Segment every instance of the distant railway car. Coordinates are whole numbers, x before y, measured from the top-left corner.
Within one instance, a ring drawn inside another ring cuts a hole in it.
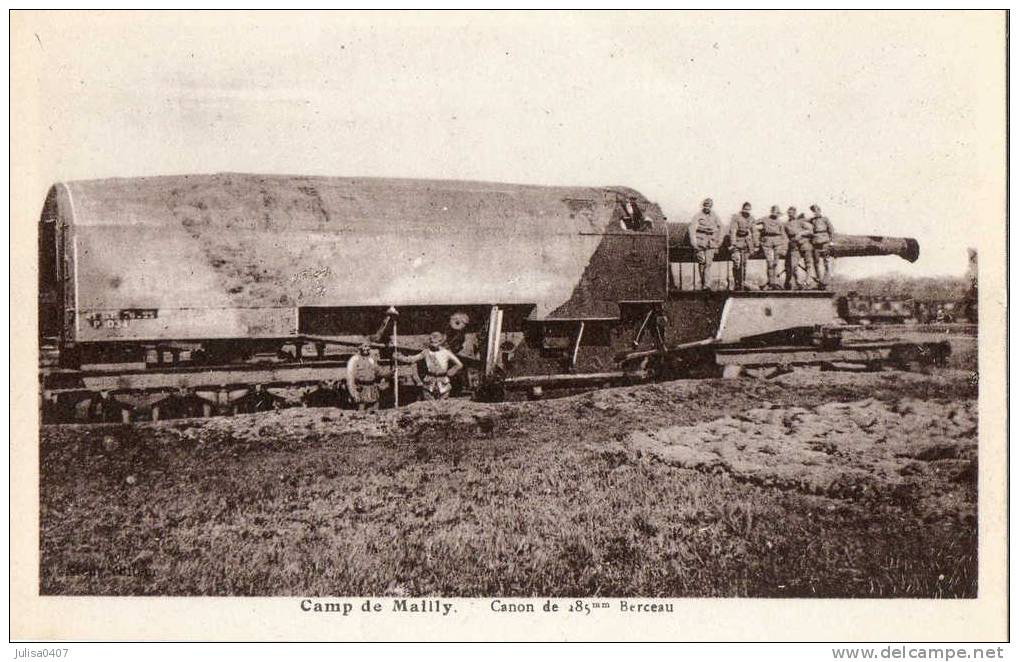
[[[389,401],[413,398],[417,368],[393,369],[393,352],[420,350],[430,332],[441,331],[469,369],[457,388],[465,392],[587,382],[649,374],[651,358],[704,359],[703,346],[731,346],[837,321],[830,294],[819,292],[683,292],[683,265],[694,261],[685,223],[666,223],[660,207],[627,187],[552,187],[469,182],[218,174],[67,182],[51,187],[40,219],[40,342],[57,349],[43,371],[44,416],[57,420],[150,418],[238,411],[344,397],[335,385],[345,377],[345,360],[357,345],[369,340],[385,368]],[[919,248],[912,239],[837,235],[832,245],[835,256],[896,254],[914,261]],[[632,197],[641,211],[637,220],[623,203]]]
[[[969,313],[967,309],[966,300],[926,300],[915,302],[916,318],[923,323],[951,323],[969,321]]]
[[[851,291],[848,295],[839,297],[837,304],[840,317],[852,324],[901,324],[916,322],[913,300],[907,297],[879,296],[864,296]]]

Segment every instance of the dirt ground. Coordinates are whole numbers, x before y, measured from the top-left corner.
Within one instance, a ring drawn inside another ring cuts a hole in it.
[[[932,374],[798,371],[773,379],[680,381],[591,392],[559,399],[495,404],[467,402],[424,403],[374,414],[323,408],[129,426],[54,426],[43,428],[41,446],[41,591],[45,594],[299,595],[534,595],[966,597],[976,596],[977,386],[972,371],[945,369]]]

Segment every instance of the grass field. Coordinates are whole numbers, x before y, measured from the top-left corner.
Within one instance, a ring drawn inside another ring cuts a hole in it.
[[[548,401],[492,405],[464,402],[422,404],[374,415],[328,409],[303,409],[229,418],[109,427],[54,426],[43,429],[41,447],[41,592],[45,594],[160,595],[361,595],[971,597],[976,595],[976,470],[975,379],[960,370],[929,376],[900,373],[796,373],[774,380],[677,382],[604,391]],[[886,418],[861,420],[856,408],[845,415],[847,429],[811,431],[797,422],[848,401]],[[695,433],[704,436],[693,450],[717,449],[718,462],[693,462],[677,452]],[[757,441],[744,448],[718,430],[738,423]],[[761,408],[789,427],[790,442],[755,417]],[[800,469],[832,480],[796,481]],[[912,432],[888,422],[905,415]]]

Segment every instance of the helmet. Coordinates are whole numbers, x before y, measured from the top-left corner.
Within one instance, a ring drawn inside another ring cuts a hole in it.
[[[702,206],[702,207],[707,208],[711,208],[713,205],[713,200],[709,198],[708,198],[703,201]]]
[[[773,205],[771,208],[771,214],[776,215],[780,214],[780,207],[777,205]]]
[[[751,203],[747,202],[743,203],[742,208],[744,210],[749,211],[752,207]]]

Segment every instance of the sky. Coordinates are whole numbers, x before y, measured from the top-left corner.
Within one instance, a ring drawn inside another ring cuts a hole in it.
[[[278,13],[15,13],[11,21],[13,169],[23,163],[24,191],[37,215],[48,185],[63,180],[223,171],[346,176],[384,176],[482,180],[552,185],[626,185],[659,203],[671,220],[684,220],[707,195],[726,218],[748,200],[760,216],[772,205],[820,205],[840,232],[916,237],[922,257],[914,266],[892,257],[839,261],[839,272],[852,277],[895,271],[920,276],[964,273],[967,246],[992,251],[1005,230],[1004,17],[1003,13],[752,12],[429,14]]]

